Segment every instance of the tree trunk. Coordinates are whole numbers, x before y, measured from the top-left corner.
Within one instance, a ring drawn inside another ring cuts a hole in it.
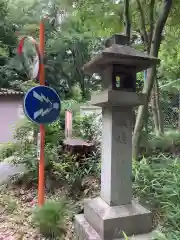
[[[154,126],[154,130],[157,137],[159,134],[159,122],[157,108],[156,102],[157,104],[156,99],[156,94],[155,87],[153,87],[151,95],[151,106],[153,118]]]
[[[128,36],[128,41],[130,41],[130,36],[131,26],[129,12],[129,0],[125,0],[124,3],[124,21],[125,31],[125,35]]]
[[[180,92],[179,94],[179,101],[178,114],[178,129],[180,132]]]
[[[150,96],[150,91],[148,91],[147,92],[148,88],[145,93],[145,89],[143,93],[146,95],[146,101],[144,105],[139,106],[138,111],[137,117],[136,118],[136,122],[135,126],[132,140],[133,144],[132,149],[133,158],[136,159],[138,158],[139,151],[139,147],[140,143],[141,132],[143,128],[145,116],[146,116],[146,112],[148,107],[148,104]],[[153,84],[154,77],[156,73],[156,67],[153,67],[147,71],[149,72],[147,80],[148,82],[146,86],[153,88],[149,85],[152,84]]]
[[[145,132],[147,136],[149,132],[148,126],[149,114],[148,109],[148,105],[145,113],[144,123],[145,121]],[[146,71],[148,70],[144,71],[144,85],[148,84],[147,83],[147,77],[148,71]]]
[[[156,106],[158,118],[158,124],[159,124],[158,128],[159,132],[158,134],[161,135],[164,133],[164,122],[162,109],[160,101],[160,94],[158,82],[157,78],[156,77],[155,86],[155,92]]]
[[[156,68],[154,65],[149,72],[150,73],[147,80],[147,85],[144,86],[143,91],[146,95],[146,101],[144,106],[140,106],[138,110],[137,118],[134,131],[133,138],[133,158],[136,159],[138,158],[141,133],[144,123],[145,112],[148,106],[148,104],[150,96],[151,91],[154,84],[154,79],[156,75]],[[159,14],[159,16],[156,22],[153,34],[150,51],[150,55],[156,57],[158,56],[159,48],[160,48],[162,32],[171,9],[172,5],[172,0],[164,0],[161,7]]]
[[[163,115],[160,100],[160,95],[158,83],[157,78],[154,80],[156,80],[154,86],[152,90],[151,99],[151,105],[153,117],[154,123],[154,128],[156,136],[162,135],[164,132],[164,128]]]

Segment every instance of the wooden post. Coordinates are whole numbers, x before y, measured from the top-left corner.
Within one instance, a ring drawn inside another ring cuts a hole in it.
[[[68,110],[66,110],[65,115],[65,138],[71,138],[72,136],[72,112]]]

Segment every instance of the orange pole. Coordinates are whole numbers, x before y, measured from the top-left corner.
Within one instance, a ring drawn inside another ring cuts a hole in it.
[[[45,199],[44,195],[45,184],[44,167],[45,167],[44,160],[44,153],[45,135],[45,129],[43,124],[41,124],[40,127],[40,152],[39,169],[38,188],[38,203],[41,207],[44,203]],[[39,49],[40,47],[40,66],[39,77],[39,81],[40,85],[45,85],[45,78],[44,61],[44,57],[45,39],[45,29],[43,19],[40,24],[40,30],[39,34],[40,44]]]

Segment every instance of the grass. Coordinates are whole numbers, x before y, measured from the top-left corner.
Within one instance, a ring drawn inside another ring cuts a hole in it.
[[[162,136],[157,136],[153,133],[149,134],[149,139],[147,139],[147,136],[142,135],[142,139],[143,139],[141,143],[141,150],[142,154],[146,155],[147,156],[153,156],[151,155],[157,156],[157,153],[165,153],[169,155],[174,154],[178,154],[176,153],[180,151],[179,147],[180,145],[180,136],[179,131],[175,130],[170,130],[168,128]]]
[[[163,239],[173,240],[180,239],[180,158],[173,159],[161,155],[153,159],[152,158],[144,159],[140,162],[134,164],[134,175],[135,181],[133,186],[135,196],[145,205],[150,206],[153,212],[156,213],[154,221],[156,225],[161,231],[165,235]],[[157,239],[162,239],[161,237]]]
[[[133,162],[133,169],[134,181],[133,185],[134,195],[142,204],[142,205],[150,207],[154,215],[154,226],[157,230],[155,240],[180,240],[180,158],[167,157],[162,154],[158,156],[149,158],[143,158],[141,162]],[[0,189],[0,213],[1,211],[0,220],[1,223],[0,228],[0,233],[4,231],[9,234],[10,233],[15,236],[15,240],[19,240],[22,235],[24,240],[29,239],[43,239],[36,228],[34,228],[32,220],[32,212],[37,198],[36,189],[26,190],[22,188],[2,186]],[[77,205],[80,204],[80,208],[82,208],[81,200],[85,197],[93,197],[99,194],[99,186],[98,181],[94,181],[93,179],[87,179],[83,184],[84,188],[78,201],[73,203]],[[73,239],[72,221],[68,221],[66,224],[66,235],[63,239],[69,240]],[[62,189],[56,192],[52,195],[48,195],[48,199],[58,200],[64,195],[69,196],[68,194],[62,193]],[[55,209],[52,205],[51,208]]]

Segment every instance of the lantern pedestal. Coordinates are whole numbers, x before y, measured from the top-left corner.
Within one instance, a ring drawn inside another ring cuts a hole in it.
[[[111,240],[124,239],[123,232],[130,238],[135,235],[134,240],[150,240],[152,235],[152,216],[151,212],[147,210],[139,204],[132,200],[132,123],[133,119],[132,115],[133,107],[144,104],[146,100],[146,96],[136,93],[136,74],[158,63],[158,59],[150,57],[143,53],[138,51],[127,45],[127,36],[117,34],[107,40],[105,49],[88,63],[84,67],[85,73],[99,73],[102,78],[102,86],[105,90],[91,98],[91,104],[102,107],[102,143],[101,166],[101,192],[100,197],[87,201],[84,207],[84,215],[77,215],[75,218],[75,230],[77,240]]]
[[[139,96],[135,93],[127,92],[119,92],[111,90],[106,90],[92,97],[91,103],[102,107],[102,154],[101,177],[101,197],[87,201],[84,207],[84,216],[80,215],[76,216],[76,222],[75,227],[78,240],[91,240],[89,239],[98,240],[112,240],[124,237],[123,236],[123,232],[128,236],[151,232],[152,226],[152,216],[151,212],[147,210],[139,204],[132,200],[132,108],[144,102],[144,95]],[[149,237],[151,235],[144,235]]]
[[[95,198],[97,199],[91,200],[85,204],[85,214],[76,215],[75,219],[75,223],[76,239],[81,240],[124,240],[123,231],[127,235],[132,237],[128,237],[128,240],[152,240],[153,233],[151,232],[152,222],[151,213],[137,203],[133,201],[132,203],[128,205],[111,207],[100,198]],[[141,234],[135,234],[140,232],[144,232]]]

